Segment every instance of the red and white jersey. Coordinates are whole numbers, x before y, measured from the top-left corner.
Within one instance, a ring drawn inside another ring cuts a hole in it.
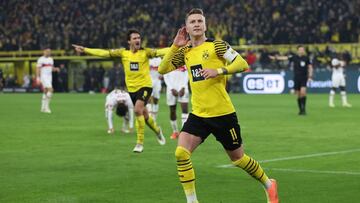
[[[186,66],[182,66],[175,70],[168,73],[164,75],[164,80],[166,84],[168,89],[174,89],[178,91],[182,89],[180,88],[188,88],[188,83],[189,79],[187,70]]]
[[[54,61],[52,57],[48,57],[42,56],[37,60],[37,66],[40,70],[40,77],[42,78],[47,77],[51,78],[52,76],[52,70],[54,66]]]
[[[109,106],[116,107],[118,103],[125,103],[129,110],[133,108],[134,108],[132,101],[130,97],[129,93],[123,90],[115,89],[107,95],[106,100],[105,107]]]
[[[159,66],[161,62],[161,58],[159,57],[155,57],[157,58],[153,58],[149,59],[150,70],[150,74],[153,82],[153,84],[157,82],[161,82],[160,81],[161,74],[159,74],[158,69]]]

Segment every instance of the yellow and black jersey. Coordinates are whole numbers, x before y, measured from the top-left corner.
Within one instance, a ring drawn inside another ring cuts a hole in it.
[[[179,48],[174,45],[173,44],[165,56],[159,68],[159,72],[162,74],[172,71],[181,66],[186,65],[188,71],[192,95],[191,101],[193,110],[191,112],[197,116],[206,118],[220,116],[236,112],[229,96],[226,91],[226,74],[244,71],[249,68],[247,62],[225,42],[221,40],[208,40],[196,47],[187,46]],[[217,77],[209,79],[205,79],[201,74],[201,69],[216,69],[219,74]]]
[[[102,49],[95,49],[85,48],[85,53],[98,56],[105,57],[120,57],[124,68],[125,76],[125,80],[128,92],[134,92],[138,91],[141,87],[152,87],[152,82],[150,74],[149,62],[149,58],[151,58],[164,55],[168,48],[160,49],[141,48],[141,49],[133,53],[131,50],[123,48],[117,49],[106,50]]]

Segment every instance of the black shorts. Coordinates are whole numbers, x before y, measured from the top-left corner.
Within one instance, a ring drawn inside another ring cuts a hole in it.
[[[242,142],[240,127],[237,117],[236,112],[230,114],[216,117],[206,118],[199,117],[191,113],[190,114],[181,131],[183,131],[196,136],[200,137],[203,141],[212,133],[216,138],[216,140],[220,142],[226,150],[232,151],[239,148],[241,146]]]
[[[294,78],[294,89],[299,91],[301,88],[302,87],[306,87],[307,85],[307,78]]]
[[[145,102],[145,106],[146,105],[150,97],[152,92],[152,88],[150,87],[143,87],[138,90],[139,91],[133,92],[129,92],[130,97],[134,105],[135,105],[135,104],[137,100],[141,100]]]

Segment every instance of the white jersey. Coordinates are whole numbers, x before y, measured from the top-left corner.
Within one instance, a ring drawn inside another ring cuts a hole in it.
[[[124,103],[130,110],[130,108],[133,109],[134,107],[132,101],[128,92],[122,90],[116,89],[115,89],[107,95],[106,100],[105,106],[111,106],[115,108],[116,107],[118,103]]]
[[[53,58],[49,57],[41,56],[37,61],[37,66],[40,70],[40,76],[41,78],[46,77],[52,77],[52,70],[54,66],[54,62]]]
[[[335,75],[342,75],[340,76],[344,75],[344,68],[343,67],[339,67],[335,68],[337,67],[332,67],[332,74]]]
[[[168,89],[174,89],[178,91],[180,91],[183,87],[186,89],[188,89],[188,83],[189,79],[188,74],[186,67],[187,66],[183,66],[179,68],[164,75],[164,79],[165,83],[166,84]]]
[[[54,60],[50,57],[41,56],[37,61],[37,68],[39,68],[40,72],[40,79],[43,86],[43,87],[48,88],[52,88],[52,72],[54,65]]]
[[[189,99],[188,78],[188,73],[185,65],[181,67],[164,75],[164,80],[167,86],[167,92],[166,90],[167,98],[167,105],[171,106],[176,105],[176,101],[180,102],[181,103],[188,103]],[[171,90],[173,89],[179,92],[183,87],[184,89],[184,95],[180,97],[181,96],[174,96]]]
[[[335,58],[331,60],[332,70],[332,86],[335,88],[341,87],[345,87],[346,83],[345,79],[344,68],[345,63],[344,62],[339,60]]]
[[[153,87],[152,95],[153,97],[158,99],[160,98],[161,86],[161,80],[160,78],[162,77],[160,73],[158,72],[158,68],[161,62],[161,58],[159,57],[155,57],[157,58],[152,58],[149,60],[150,68],[150,73],[152,80],[152,89]]]
[[[153,58],[149,59],[150,70],[150,74],[153,82],[153,84],[157,82],[161,82],[160,81],[161,74],[158,72],[158,68],[161,62],[161,58],[159,57],[155,57],[157,58]]]

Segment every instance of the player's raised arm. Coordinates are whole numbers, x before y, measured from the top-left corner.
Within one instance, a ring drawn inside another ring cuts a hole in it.
[[[158,70],[160,74],[165,74],[176,69],[177,68],[185,64],[184,61],[183,49],[180,49],[180,47],[183,47],[187,45],[189,41],[185,27],[183,27],[179,29],[172,45],[167,51],[160,65]]]

